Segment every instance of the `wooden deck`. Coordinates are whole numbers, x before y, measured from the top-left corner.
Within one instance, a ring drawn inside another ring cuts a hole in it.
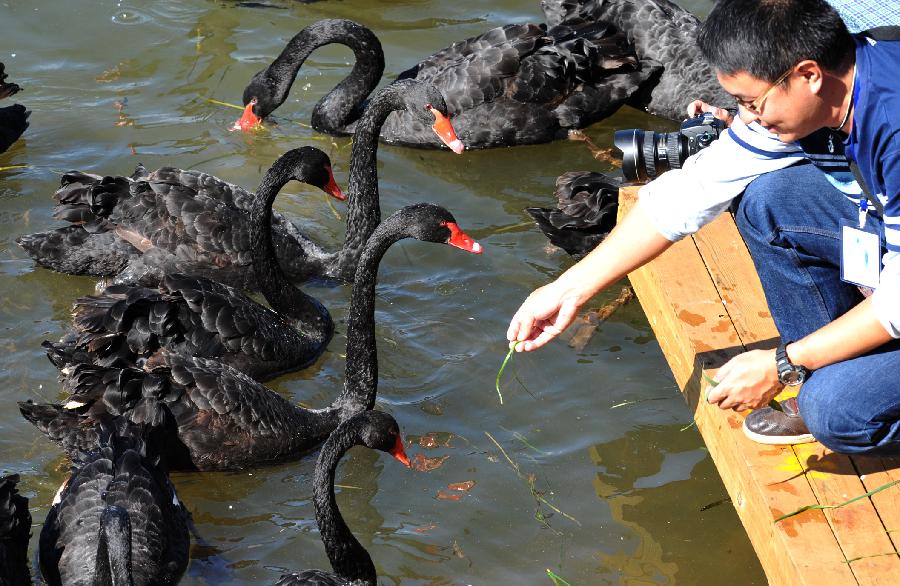
[[[797,585],[850,584],[900,584],[900,484],[838,509],[810,510],[776,523],[773,519],[809,504],[836,505],[900,478],[900,459],[845,456],[833,453],[817,443],[784,447],[759,445],[747,439],[741,431],[743,415],[698,402],[702,371],[711,376],[727,359],[747,349],[776,347],[777,335],[752,261],[730,215],[725,214],[692,237],[681,241],[655,261],[628,275],[687,403],[694,412],[696,423],[771,584]],[[624,188],[620,195],[620,215],[636,201],[637,188]]]

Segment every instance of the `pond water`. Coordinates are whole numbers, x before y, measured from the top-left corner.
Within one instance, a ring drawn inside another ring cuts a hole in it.
[[[410,240],[391,249],[380,267],[377,324],[380,365],[379,407],[399,420],[411,456],[442,464],[430,471],[407,470],[382,454],[354,448],[338,470],[339,504],[352,530],[372,555],[383,584],[550,584],[548,568],[574,585],[708,583],[761,584],[766,580],[714,467],[638,303],[627,304],[604,323],[581,353],[561,342],[513,360],[503,379],[504,404],[500,406],[493,382],[506,350],[505,333],[509,318],[530,290],[563,271],[573,261],[550,247],[522,209],[551,204],[555,177],[568,170],[604,169],[580,143],[560,142],[537,146],[453,154],[380,146],[379,167],[383,213],[423,199],[445,205],[486,249],[482,257]],[[388,79],[436,49],[506,23],[542,20],[537,0],[376,1],[330,0],[311,4],[281,0],[246,3],[198,0],[145,2],[0,1],[3,40],[0,53],[11,79],[26,89],[15,98],[33,111],[25,138],[0,157],[0,167],[26,166],[0,172],[0,401],[0,472],[21,472],[34,519],[32,551],[53,495],[69,468],[61,453],[18,415],[15,400],[58,400],[61,396],[54,369],[41,351],[40,342],[63,334],[74,297],[92,292],[94,280],[57,274],[35,266],[14,241],[18,235],[53,227],[51,199],[61,172],[74,168],[104,174],[129,174],[136,164],[198,168],[251,189],[278,154],[305,143],[330,151],[339,184],[346,185],[350,141],[323,137],[306,127],[313,103],[347,73],[353,54],[341,47],[319,50],[301,71],[288,102],[273,116],[279,126],[251,137],[226,131],[238,112],[206,100],[239,103],[244,84],[303,26],[325,17],[350,17],[372,28],[385,46]],[[285,570],[329,566],[314,520],[311,481],[313,456],[297,462],[240,473],[174,474],[179,496],[191,511],[203,544],[194,546],[185,584],[270,584]],[[349,288],[313,288],[335,317],[338,331],[325,356],[308,371],[278,379],[269,386],[293,400],[316,406],[329,403],[344,377],[343,347]],[[319,193],[293,184],[275,206],[328,246],[342,241],[344,227]],[[586,131],[598,143],[608,145],[616,128],[674,129],[674,124],[628,108]],[[695,0],[684,5],[704,17],[713,1]],[[618,285],[591,303],[598,306],[618,295]]]

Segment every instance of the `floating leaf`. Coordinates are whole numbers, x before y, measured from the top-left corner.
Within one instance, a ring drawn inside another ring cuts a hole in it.
[[[437,500],[443,500],[458,501],[462,499],[464,495],[456,493],[449,493],[443,490],[439,490],[436,496]]]
[[[450,457],[447,455],[431,458],[426,457],[421,453],[417,453],[412,462],[411,466],[414,470],[422,472],[428,472],[436,469],[443,465],[443,463]]]
[[[470,490],[476,485],[476,481],[471,480],[458,483],[452,483],[448,485],[448,489],[458,491],[468,492]]]

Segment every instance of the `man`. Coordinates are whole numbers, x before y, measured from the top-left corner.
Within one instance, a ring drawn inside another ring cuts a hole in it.
[[[690,159],[681,172],[673,171],[642,189],[639,204],[597,249],[555,281],[533,292],[513,317],[507,334],[520,351],[534,351],[570,325],[579,307],[595,293],[665,251],[673,241],[696,230],[726,208],[734,196],[744,190],[735,218],[754,258],[774,318],[785,344],[776,351],[751,351],[732,359],[717,372],[718,385],[708,391],[708,400],[719,407],[740,410],[763,407],[787,382],[800,382],[811,372],[798,400],[786,402],[783,412],[760,408],[745,419],[745,431],[752,439],[769,443],[793,443],[815,439],[840,452],[900,453],[900,343],[893,341],[900,333],[900,245],[900,213],[900,127],[889,115],[900,117],[897,84],[900,71],[900,43],[851,36],[837,13],[822,0],[723,0],[714,8],[701,33],[701,46],[725,89],[738,99],[740,119],[721,140]],[[841,223],[858,225],[865,216],[868,233],[887,233],[888,249],[874,295],[865,299],[856,285],[841,281]],[[868,200],[851,180],[841,156],[845,134],[849,155],[856,157],[862,177],[885,207],[886,231],[879,215],[867,210]],[[896,22],[897,5],[871,2],[863,16],[884,15]],[[809,165],[803,151],[819,152]]]

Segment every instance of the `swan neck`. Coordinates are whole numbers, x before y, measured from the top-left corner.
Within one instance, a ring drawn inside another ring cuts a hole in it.
[[[378,139],[381,129],[390,113],[406,107],[396,83],[384,88],[372,98],[357,125],[353,140],[349,178],[348,211],[345,243],[341,252],[340,267],[341,278],[352,280],[362,250],[367,240],[381,221],[377,168]]]
[[[331,434],[323,446],[314,472],[314,502],[318,527],[333,569],[339,576],[354,584],[374,585],[377,579],[375,567],[369,554],[352,533],[346,524],[337,506],[334,489],[336,469],[339,461],[349,449],[358,443],[356,434],[343,431]]]
[[[351,72],[315,105],[311,118],[312,127],[318,131],[332,134],[343,132],[344,127],[359,118],[365,98],[374,90],[383,74],[385,65],[383,51],[379,40],[370,30],[352,21],[346,20],[325,20],[317,33],[316,46],[334,43],[340,43],[350,48],[354,54],[355,62]]]
[[[352,288],[347,333],[346,364],[346,372],[343,390],[333,405],[341,410],[341,419],[345,420],[356,413],[374,408],[377,391],[378,373],[377,345],[375,335],[375,308],[377,273],[380,262],[389,247],[399,240],[405,238],[407,234],[397,231],[384,230],[380,227],[371,237],[362,254]]]
[[[290,163],[283,158],[277,161],[267,172],[260,185],[250,210],[250,241],[252,265],[259,289],[275,311],[299,321],[304,325],[304,331],[317,338],[329,335],[333,324],[329,314],[318,301],[293,285],[288,279],[277,258],[272,237],[272,206],[279,192],[291,178]]]

